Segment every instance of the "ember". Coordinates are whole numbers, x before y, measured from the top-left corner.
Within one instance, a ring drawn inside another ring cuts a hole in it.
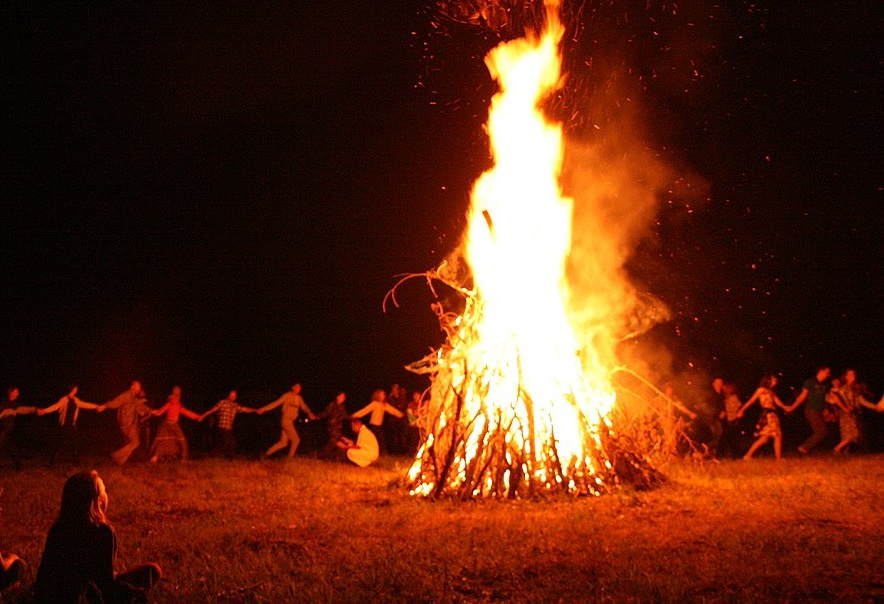
[[[486,56],[486,64],[501,88],[492,101],[488,124],[495,166],[479,178],[473,189],[468,230],[461,249],[429,277],[451,285],[466,300],[462,313],[436,309],[447,340],[441,348],[408,368],[432,377],[428,414],[428,429],[408,476],[413,494],[424,495],[515,497],[550,492],[598,494],[623,481],[647,487],[657,476],[645,458],[624,446],[611,421],[616,399],[604,359],[614,359],[613,352],[588,349],[586,340],[611,341],[615,339],[578,337],[568,316],[580,302],[571,298],[566,270],[571,244],[572,199],[563,196],[559,184],[563,153],[562,127],[547,122],[538,106],[556,88],[561,78],[558,47],[563,33],[557,6],[548,4],[545,30],[541,34],[503,43]],[[469,267],[471,281],[456,274],[461,257]]]

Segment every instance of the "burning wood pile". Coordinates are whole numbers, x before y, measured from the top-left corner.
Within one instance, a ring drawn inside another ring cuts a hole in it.
[[[425,436],[409,475],[411,493],[428,496],[483,497],[529,497],[553,492],[596,495],[624,483],[643,489],[660,477],[642,453],[616,431],[616,397],[610,381],[611,368],[602,360],[613,356],[613,351],[598,351],[598,342],[615,340],[588,335],[573,325],[573,309],[581,305],[569,288],[566,270],[570,252],[573,200],[563,196],[559,184],[563,150],[561,126],[547,122],[538,106],[561,82],[559,44],[563,31],[555,5],[548,8],[544,33],[500,44],[485,60],[501,91],[492,100],[488,126],[495,166],[479,178],[473,189],[468,229],[463,247],[427,279],[448,285],[459,295],[458,310],[435,306],[446,340],[442,347],[408,368],[431,378]],[[455,270],[463,262],[469,271]]]

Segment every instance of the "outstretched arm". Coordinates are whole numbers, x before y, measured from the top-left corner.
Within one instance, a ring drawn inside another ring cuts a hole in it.
[[[315,420],[316,416],[305,402],[302,400],[299,405],[302,410],[306,413],[311,420]]]
[[[799,394],[796,398],[795,402],[789,407],[788,411],[792,411],[802,404],[808,396],[809,392],[807,388],[803,388]]]
[[[83,401],[74,396],[73,401],[76,406],[82,409],[95,410],[99,408],[99,405],[94,403]]]
[[[119,407],[125,403],[129,396],[129,392],[128,391],[121,394],[100,406],[103,409],[115,409]]]
[[[221,403],[220,402],[210,409],[206,411],[199,417],[199,421],[203,421],[205,418],[214,413],[218,411],[221,405]]]
[[[857,399],[858,404],[864,407],[878,411],[884,409],[880,404],[877,405],[867,400],[864,396],[860,395]],[[882,402],[884,402],[884,397],[882,397]]]
[[[784,411],[789,412],[791,411],[791,408],[783,403],[775,393],[774,395],[774,400],[775,404],[784,410]]]
[[[272,410],[278,407],[283,404],[285,395],[272,402],[262,407],[258,408],[257,413],[262,414]]]
[[[385,412],[397,417],[400,418],[404,417],[404,413],[389,403],[385,403],[384,406]]]
[[[191,410],[187,409],[186,407],[182,406],[180,410],[181,415],[193,420],[197,421],[201,421],[201,415],[196,413]]]
[[[55,403],[47,407],[37,410],[37,415],[41,416],[49,413],[58,412],[66,401],[67,397],[68,396],[64,396]]]
[[[350,415],[351,418],[359,418],[363,417],[371,412],[374,404],[374,402],[371,402],[366,406]]]
[[[737,414],[738,417],[742,417],[747,409],[756,401],[757,401],[761,393],[761,389],[759,387],[747,401],[747,402],[741,406]]]

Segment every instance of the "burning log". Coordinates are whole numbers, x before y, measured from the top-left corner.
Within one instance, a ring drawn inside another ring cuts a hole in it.
[[[463,499],[478,497],[511,498],[534,497],[548,494],[601,495],[620,485],[641,489],[649,488],[663,478],[632,438],[619,435],[607,418],[593,417],[580,410],[587,407],[576,390],[566,394],[561,402],[571,410],[574,424],[561,426],[548,401],[535,401],[523,383],[519,350],[515,347],[490,351],[491,365],[469,345],[476,342],[484,306],[476,293],[447,280],[437,272],[406,276],[389,294],[395,304],[395,288],[407,279],[421,277],[446,284],[464,297],[465,307],[461,314],[445,312],[438,301],[434,306],[446,340],[442,347],[406,367],[412,372],[430,377],[431,385],[425,419],[427,432],[408,477],[411,493],[432,497],[451,496]],[[578,450],[575,455],[574,442],[566,442],[557,435],[557,429],[579,434]]]

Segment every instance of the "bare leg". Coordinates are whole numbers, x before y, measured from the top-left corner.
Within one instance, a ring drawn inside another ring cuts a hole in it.
[[[293,423],[284,426],[284,430],[290,442],[290,446],[287,457],[290,461],[294,456],[300,443],[300,438],[295,428]]]
[[[268,457],[281,450],[286,447],[289,443],[289,438],[286,434],[285,430],[283,430],[279,440],[267,450],[264,454],[265,457]]]
[[[776,460],[780,460],[782,455],[782,435],[778,435],[774,437],[774,451]]]
[[[751,459],[755,452],[762,446],[767,443],[769,437],[765,435],[758,438],[753,444],[750,448],[748,452],[744,455],[743,459],[747,460]]]

